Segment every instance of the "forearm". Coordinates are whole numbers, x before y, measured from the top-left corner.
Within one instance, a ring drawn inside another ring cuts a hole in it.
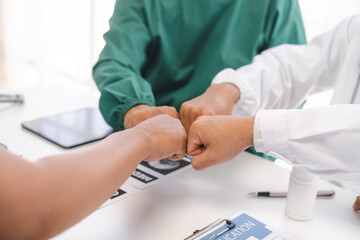
[[[33,164],[29,164],[26,169],[18,168],[18,176],[12,189],[14,198],[6,208],[2,209],[2,216],[7,218],[1,220],[2,233],[5,229],[8,235],[3,237],[13,239],[36,238],[47,238],[69,227],[92,212],[106,200],[131,174],[139,163],[147,157],[147,147],[141,134],[137,134],[135,130],[126,130],[119,136],[112,135],[91,148],[71,152],[61,155],[46,157]]]

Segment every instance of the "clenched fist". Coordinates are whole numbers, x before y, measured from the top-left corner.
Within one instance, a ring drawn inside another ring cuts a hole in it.
[[[188,135],[187,152],[188,154],[193,156],[191,161],[192,165],[195,170],[201,170],[206,168],[224,163],[231,160],[247,148],[253,145],[253,133],[254,117],[213,116],[202,116],[192,124]]]
[[[143,147],[148,149],[148,155],[145,161],[154,161],[166,158],[170,160],[181,160],[185,156],[186,142],[186,133],[184,128],[179,120],[169,116],[168,114],[163,114],[151,118],[140,123],[135,127],[131,130],[136,130],[142,132],[144,137],[147,139],[147,144]]]
[[[231,115],[234,105],[240,96],[240,92],[238,88],[234,85],[230,83],[225,83],[221,84],[216,84],[212,85],[207,89],[205,93],[193,99],[183,103],[180,110],[180,119],[187,132],[194,121],[199,117],[205,115]]]

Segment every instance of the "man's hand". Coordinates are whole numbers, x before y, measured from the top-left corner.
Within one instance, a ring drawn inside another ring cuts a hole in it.
[[[216,84],[212,85],[207,89],[205,93],[193,99],[183,103],[180,110],[180,117],[181,121],[187,132],[192,124],[199,116],[208,115],[231,115],[235,102],[240,98],[240,92],[238,88],[234,85],[230,83],[224,83],[222,84]]]
[[[184,128],[179,120],[169,116],[168,114],[161,114],[163,115],[156,116],[142,122],[132,129],[142,132],[148,143],[144,148],[148,148],[148,156],[144,161],[154,161],[166,158],[170,160],[181,160],[185,156],[186,144],[186,133]]]
[[[175,108],[167,106],[153,107],[146,105],[138,105],[133,107],[125,114],[124,119],[124,125],[125,129],[131,128],[146,120],[155,116],[163,114],[167,114],[172,117],[178,119],[179,119],[179,116]]]
[[[254,117],[245,117],[219,116],[203,116],[194,122],[191,127],[189,133],[187,147],[187,153],[193,156],[191,161],[192,165],[195,170],[202,170],[208,167],[224,163],[231,160],[247,148],[253,145],[253,133]]]

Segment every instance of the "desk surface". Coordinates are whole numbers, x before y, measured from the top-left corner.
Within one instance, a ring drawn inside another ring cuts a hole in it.
[[[190,170],[161,182],[151,187],[98,210],[76,225],[54,238],[59,240],[68,239],[150,239],[158,240],[183,239],[194,231],[221,217],[230,217],[240,211],[244,211],[268,224],[281,229],[301,239],[359,239],[360,233],[360,213],[352,211],[352,205],[356,195],[352,192],[337,187],[323,181],[320,182],[320,189],[335,189],[337,195],[332,199],[317,199],[314,219],[308,222],[297,222],[287,218],[284,214],[286,199],[278,198],[255,198],[246,196],[248,192],[264,190],[287,190],[289,171],[276,165],[271,162],[244,152],[231,162],[199,172]],[[83,107],[96,106],[98,102],[97,97],[90,94],[59,86],[44,86],[31,89],[18,91],[25,94],[25,106],[16,106],[0,111],[0,142],[4,143],[13,151],[22,155],[30,160],[34,160],[45,155],[66,151],[21,128],[20,122],[43,116]]]

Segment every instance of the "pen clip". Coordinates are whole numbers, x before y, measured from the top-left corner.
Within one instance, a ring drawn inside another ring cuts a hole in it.
[[[217,237],[230,230],[234,228],[235,226],[235,222],[234,224],[231,220],[227,219],[224,219],[225,222],[226,220],[227,228],[220,232],[216,234],[215,234],[208,238],[208,240],[210,240]]]
[[[193,240],[210,231],[224,222],[226,222],[227,226],[227,228],[220,232],[209,237],[208,240],[213,239],[216,237],[217,237],[235,227],[235,223],[228,219],[219,219],[211,223],[203,228],[199,230],[195,230],[192,235],[184,239],[185,240]]]

